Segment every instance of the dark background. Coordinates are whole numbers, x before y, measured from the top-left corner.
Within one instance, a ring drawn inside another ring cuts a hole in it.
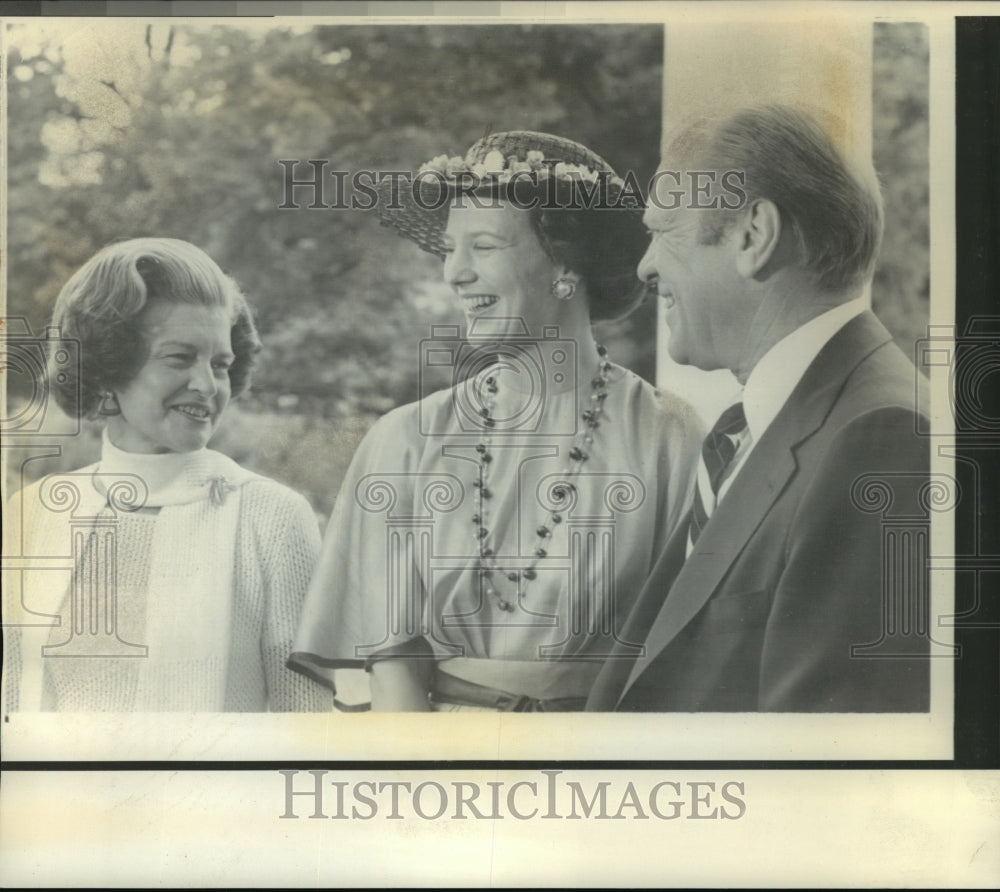
[[[955,765],[965,768],[1000,769],[1000,574],[996,569],[975,569],[975,565],[989,567],[1000,553],[1000,379],[1000,248],[1000,22],[1000,18],[963,17],[956,19],[956,314],[959,341],[974,351],[992,342],[991,362],[978,368],[976,389],[966,393],[975,403],[977,425],[958,425],[956,474],[966,496],[956,512],[956,555],[968,557],[968,569],[956,573],[956,610],[969,612],[955,627],[955,642],[962,650],[955,664]],[[969,379],[959,367],[952,372]],[[956,397],[958,411],[967,407]]]

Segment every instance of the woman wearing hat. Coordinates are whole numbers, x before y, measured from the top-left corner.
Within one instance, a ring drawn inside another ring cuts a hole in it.
[[[382,194],[382,221],[443,259],[443,273],[467,317],[466,342],[431,342],[424,350],[426,364],[454,367],[456,384],[381,417],[358,449],[337,500],[294,647],[292,666],[319,678],[331,678],[333,669],[364,666],[369,672],[372,708],[379,710],[490,709],[533,711],[580,709],[602,661],[609,653],[659,548],[688,507],[700,438],[693,412],[676,397],[662,393],[612,361],[592,335],[591,323],[625,316],[645,292],[634,270],[647,245],[639,209],[607,162],[577,143],[543,133],[497,133],[474,145],[464,159],[437,157],[397,196]]]
[[[206,447],[232,398],[247,388],[259,340],[248,305],[238,286],[197,246],[172,238],[139,238],[113,244],[96,253],[67,283],[57,299],[52,322],[60,334],[50,350],[50,386],[59,405],[72,415],[99,418],[105,423],[100,461],[73,473],[51,475],[15,494],[5,518],[5,539],[26,556],[39,556],[36,567],[5,578],[5,709],[27,711],[200,712],[329,710],[329,691],[285,667],[299,612],[321,541],[314,514],[304,497]],[[51,568],[51,556],[70,554],[70,567]],[[78,345],[77,363],[70,354],[71,344]]]

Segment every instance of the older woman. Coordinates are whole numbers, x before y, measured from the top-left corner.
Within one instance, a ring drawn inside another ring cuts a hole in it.
[[[423,352],[427,366],[453,366],[457,384],[381,417],[358,449],[334,510],[295,646],[292,664],[319,678],[338,668],[363,666],[369,670],[372,708],[391,710],[459,709],[579,710],[663,542],[686,512],[692,487],[700,433],[688,406],[613,363],[591,333],[592,322],[623,317],[644,297],[634,269],[647,244],[638,209],[608,164],[582,145],[546,133],[497,133],[471,147],[465,159],[440,157],[424,167],[413,188],[382,194],[382,220],[442,259],[444,276],[465,311],[467,342],[428,339]],[[418,356],[418,332],[409,348]]]
[[[15,495],[8,513],[28,556],[43,556],[36,569],[23,571],[19,597],[8,591],[5,682],[8,709],[94,711],[231,711],[310,710],[329,707],[329,692],[285,667],[305,591],[319,546],[318,528],[309,504],[299,495],[207,448],[230,400],[246,388],[259,342],[249,308],[237,285],[199,248],[176,239],[146,238],[115,243],[96,254],[68,281],[57,299],[53,319],[63,342],[74,339],[80,346],[80,367],[53,357],[50,388],[65,410],[105,420],[100,462],[72,474],[51,476]],[[54,574],[44,557],[71,551],[74,569]]]

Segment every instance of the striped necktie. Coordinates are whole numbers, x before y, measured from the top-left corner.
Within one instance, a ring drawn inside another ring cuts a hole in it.
[[[717,504],[719,489],[726,472],[738,449],[741,437],[747,426],[742,403],[736,403],[724,411],[704,441],[701,456],[702,467],[699,472],[689,527],[689,548],[696,542]],[[710,491],[706,492],[705,482],[706,478],[710,486]]]

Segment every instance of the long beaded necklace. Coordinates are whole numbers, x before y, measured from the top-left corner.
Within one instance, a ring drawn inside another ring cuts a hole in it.
[[[483,433],[476,448],[479,458],[479,478],[473,483],[477,491],[477,509],[472,518],[478,549],[477,575],[488,596],[496,600],[498,606],[502,611],[513,612],[514,604],[496,589],[493,580],[501,574],[516,586],[518,599],[524,598],[530,582],[536,578],[538,564],[549,555],[547,548],[555,527],[564,521],[559,510],[551,510],[537,527],[535,546],[530,562],[522,568],[502,571],[497,563],[495,550],[487,544],[490,532],[488,528],[488,505],[493,494],[489,487],[489,471],[493,458],[490,448],[492,441],[492,432],[496,424],[493,414],[499,389],[497,371],[485,377],[485,394],[480,412],[483,426]],[[555,494],[565,499],[573,488],[572,480],[579,474],[585,461],[589,458],[588,449],[594,441],[594,433],[599,426],[607,396],[607,384],[612,367],[605,346],[597,344],[599,358],[597,371],[591,382],[591,405],[581,413],[584,426],[577,442],[567,452],[568,463],[564,476],[565,482],[556,487]]]

